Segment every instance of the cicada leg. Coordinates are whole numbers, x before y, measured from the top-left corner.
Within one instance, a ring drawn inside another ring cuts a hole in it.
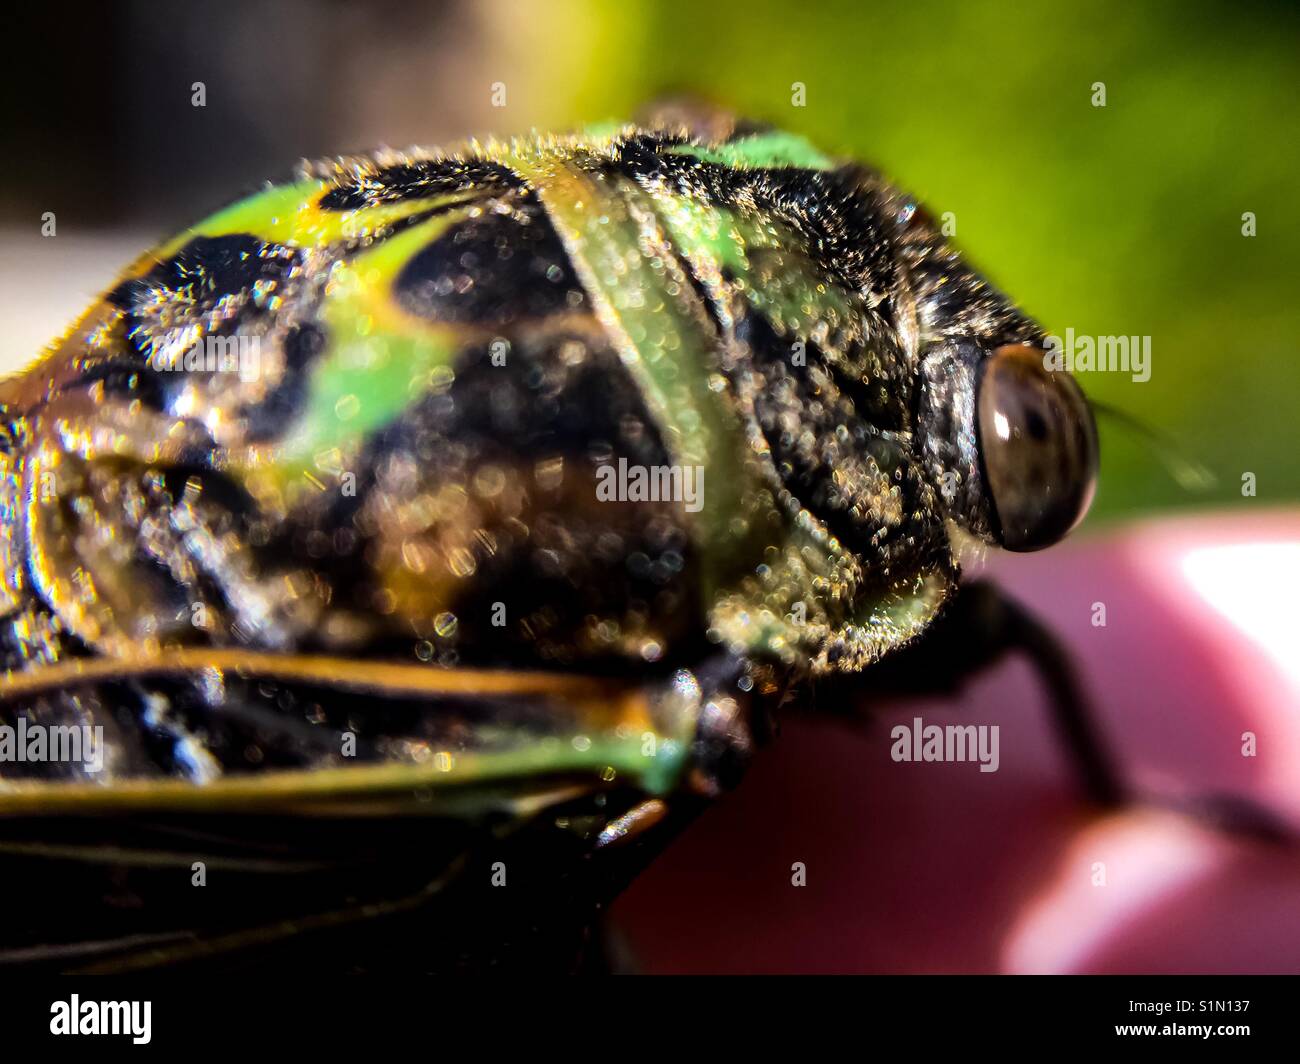
[[[974,581],[960,590],[926,635],[870,668],[871,694],[949,694],[958,690],[962,683],[1012,653],[1019,652],[1028,659],[1046,688],[1056,730],[1085,795],[1095,804],[1109,808],[1149,799],[1136,795],[1124,781],[1122,772],[1090,707],[1068,650],[1047,626],[988,581]],[[1282,840],[1290,834],[1271,813],[1249,800],[1229,795],[1208,795],[1194,801],[1172,803],[1181,811],[1226,831],[1272,840]],[[818,702],[826,707],[862,701],[846,680],[821,683]]]

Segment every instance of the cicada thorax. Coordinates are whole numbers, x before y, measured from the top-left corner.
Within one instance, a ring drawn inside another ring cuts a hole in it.
[[[627,129],[612,135],[481,145],[465,155],[338,160],[226,209],[140,260],[35,371],[4,389],[21,437],[12,449],[12,547],[29,582],[7,592],[37,610],[52,635],[47,654],[28,638],[30,662],[97,656],[120,662],[202,651],[463,669],[562,670],[667,679],[715,653],[770,661],[795,674],[861,666],[925,628],[955,577],[932,485],[912,455],[916,321],[877,182],[781,134],[734,131],[718,143]],[[338,723],[319,687],[256,667],[231,676],[229,655],[184,677],[170,667],[159,728],[191,751],[168,771],[243,771],[313,746],[291,729],[273,743],[241,724],[207,762],[209,732],[191,722],[252,720],[265,711]],[[703,496],[627,490],[624,468],[681,488],[698,469]],[[144,699],[163,682],[129,677]]]
[[[782,529],[769,547],[773,561],[737,581],[713,603],[715,628],[762,656],[775,656],[801,671],[857,670],[924,629],[952,587],[955,571],[933,484],[913,458],[916,331],[910,288],[897,260],[886,186],[860,167],[836,165],[782,134],[759,131],[719,145],[645,135],[628,137],[619,147],[619,164],[634,176],[699,291],[717,335],[715,360],[754,450],[763,458],[757,479],[780,516]]]

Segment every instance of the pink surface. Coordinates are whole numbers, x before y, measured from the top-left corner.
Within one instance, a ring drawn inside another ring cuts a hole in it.
[[[791,721],[737,789],[703,817],[614,905],[614,920],[644,971],[656,972],[1300,972],[1300,846],[1236,839],[1148,806],[1102,817],[1081,799],[1054,733],[1043,690],[1027,663],[1013,658],[974,679],[954,700],[894,702],[860,731],[825,719]],[[1144,794],[1171,797],[1221,791],[1248,796],[1300,829],[1300,511],[1160,521],[1034,555],[990,557],[987,573],[1040,616],[1070,647],[1106,736],[1129,782]],[[890,728],[919,716],[928,724],[999,725],[1000,767],[985,774],[974,763],[898,763],[891,760]],[[807,886],[791,885],[793,862],[805,863]],[[1244,732],[1255,735],[1256,757],[1242,756]],[[1106,626],[1094,627],[1094,603],[1105,603]]]

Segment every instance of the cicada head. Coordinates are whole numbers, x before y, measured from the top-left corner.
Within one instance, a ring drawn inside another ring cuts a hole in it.
[[[1097,436],[1092,412],[1078,384],[1054,359],[1042,329],[968,266],[928,215],[910,206],[899,214],[902,256],[911,281],[919,371],[917,427],[921,452],[947,506],[948,516],[969,533],[1012,551],[1032,551],[1057,543],[1084,518],[1093,497],[1098,464]]]

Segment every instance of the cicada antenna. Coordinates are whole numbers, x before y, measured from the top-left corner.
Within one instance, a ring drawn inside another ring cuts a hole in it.
[[[1215,474],[1204,464],[1188,456],[1180,443],[1170,434],[1151,425],[1126,411],[1089,397],[1088,403],[1095,415],[1101,415],[1138,436],[1152,446],[1158,459],[1178,485],[1186,491],[1198,493],[1210,490],[1218,480]]]

